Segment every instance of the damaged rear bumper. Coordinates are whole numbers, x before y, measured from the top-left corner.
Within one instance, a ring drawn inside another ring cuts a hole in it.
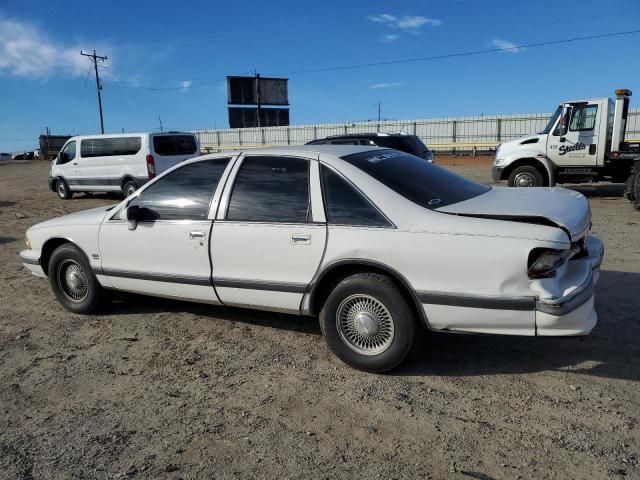
[[[604,247],[601,241],[593,236],[589,236],[586,243],[588,255],[582,258],[569,261],[557,285],[564,293],[559,296],[539,296],[536,302],[536,335],[543,336],[577,336],[589,334],[597,322],[597,316],[594,306],[594,288],[599,276],[599,270],[604,254]],[[576,279],[584,279],[580,284]]]

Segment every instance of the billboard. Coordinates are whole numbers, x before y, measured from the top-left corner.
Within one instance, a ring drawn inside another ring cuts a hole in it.
[[[257,75],[249,77],[227,76],[228,104],[243,105],[274,105],[285,106],[289,105],[288,96],[288,78],[275,78],[261,77]]]
[[[260,127],[289,126],[289,109],[267,108],[255,108],[229,107],[229,122],[230,128],[245,128]],[[260,121],[258,123],[258,111]]]

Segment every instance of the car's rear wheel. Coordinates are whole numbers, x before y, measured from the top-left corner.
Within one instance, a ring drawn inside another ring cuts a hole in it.
[[[129,180],[123,185],[123,191],[125,198],[131,196],[136,191],[138,187],[136,182],[135,181]]]
[[[511,187],[540,187],[544,186],[544,178],[540,171],[535,167],[526,165],[514,169],[509,176],[508,181],[508,185]]]
[[[51,287],[58,301],[68,310],[75,313],[86,314],[94,313],[105,303],[106,295],[104,290],[93,273],[84,253],[75,245],[68,243],[60,246],[51,255],[48,267],[48,274]]]
[[[327,344],[336,356],[352,367],[369,372],[386,372],[398,366],[405,358],[413,345],[415,321],[411,310],[401,291],[391,279],[383,275],[374,273],[361,273],[347,277],[337,284],[326,300],[320,312],[320,325]]]
[[[72,198],[73,193],[70,190],[66,182],[62,179],[58,179],[56,183],[56,191],[58,195],[61,199],[68,199]]]

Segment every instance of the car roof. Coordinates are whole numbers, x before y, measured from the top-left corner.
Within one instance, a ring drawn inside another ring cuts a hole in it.
[[[73,136],[68,139],[73,140],[94,139],[98,138],[121,138],[125,137],[152,136],[157,136],[174,135],[178,134],[183,135],[189,135],[196,136],[191,132],[170,131],[166,132],[138,132],[106,134],[84,135],[79,135]]]
[[[322,154],[338,157],[343,157],[349,155],[366,151],[388,150],[388,147],[353,145],[321,145],[308,144],[302,145],[275,147],[248,148],[243,150],[237,150],[213,153],[197,157],[199,159],[224,157],[229,156],[235,156],[241,153],[248,155],[254,154],[259,155],[292,155],[307,156],[311,158],[316,158]]]
[[[315,140],[337,139],[346,138],[346,139],[353,138],[363,138],[368,139],[380,137],[408,137],[413,135],[403,132],[396,132],[392,133],[386,132],[366,132],[362,133],[352,133],[346,134],[332,135],[321,138]]]

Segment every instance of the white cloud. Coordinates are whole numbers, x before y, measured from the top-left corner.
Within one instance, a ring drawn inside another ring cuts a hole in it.
[[[381,41],[385,43],[393,42],[399,39],[399,35],[393,34],[385,34],[387,35],[383,35],[380,40]]]
[[[400,17],[388,14],[381,14],[379,15],[369,16],[368,19],[374,22],[383,24],[389,27],[407,30],[416,30],[426,25],[434,27],[442,24],[441,20],[420,16],[404,16]]]
[[[192,81],[190,80],[185,80],[181,82],[181,86],[183,89],[187,89],[192,85]]]
[[[519,53],[525,50],[523,47],[519,47],[518,45],[508,41],[500,39],[492,39],[492,43],[495,47],[499,49],[503,49],[503,53],[515,53],[513,54]]]
[[[391,88],[396,87],[402,86],[405,82],[390,82],[388,83],[379,83],[370,85],[370,88],[375,89]]]
[[[75,77],[86,75],[91,64],[88,58],[80,55],[81,46],[67,46],[59,44],[50,39],[32,24],[25,22],[0,18],[0,72],[14,76],[32,78],[41,78],[59,74]],[[103,72],[105,77],[110,77],[109,70]],[[102,48],[100,54],[105,55]]]

